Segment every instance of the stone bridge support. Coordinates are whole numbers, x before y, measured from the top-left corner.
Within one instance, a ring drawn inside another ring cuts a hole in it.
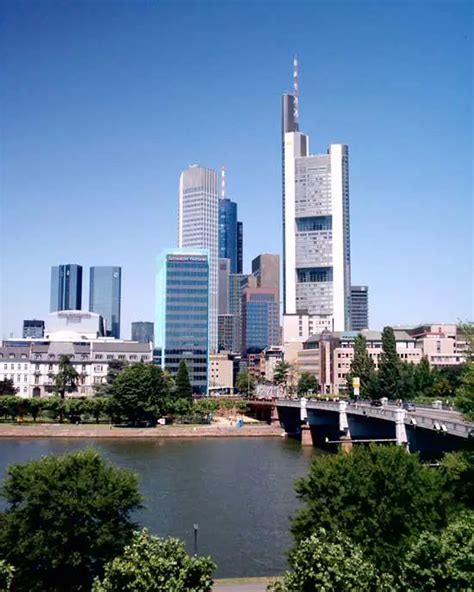
[[[402,446],[406,448],[408,447],[408,441],[405,424],[406,410],[402,408],[397,408],[395,411],[395,419],[396,437],[396,441],[397,445]]]

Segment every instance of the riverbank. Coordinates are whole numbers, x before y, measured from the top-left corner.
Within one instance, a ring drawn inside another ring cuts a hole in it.
[[[267,588],[270,583],[274,582],[276,578],[236,578],[232,579],[226,579],[216,580],[212,588],[213,592],[266,592]]]
[[[104,424],[34,424],[10,425],[6,424],[0,425],[0,438],[7,437],[19,438],[24,437],[93,438],[141,438],[149,438],[153,439],[166,438],[204,438],[227,437],[281,437],[283,433],[281,426],[272,426],[265,424],[260,424],[245,425],[240,428],[229,424],[220,423],[211,425],[180,425],[162,426],[150,428],[117,427]]]

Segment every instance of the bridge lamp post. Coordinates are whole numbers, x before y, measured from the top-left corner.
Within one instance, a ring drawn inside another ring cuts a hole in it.
[[[198,532],[198,525],[196,522],[194,525],[194,556],[197,556],[197,550]]]

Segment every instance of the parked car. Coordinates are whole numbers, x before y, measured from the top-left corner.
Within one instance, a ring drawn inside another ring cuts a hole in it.
[[[408,411],[416,411],[416,407],[414,403],[410,402],[404,402],[403,405],[403,409],[404,409]]]
[[[370,405],[376,407],[382,407],[382,401],[379,399],[374,399],[373,401],[372,399]]]

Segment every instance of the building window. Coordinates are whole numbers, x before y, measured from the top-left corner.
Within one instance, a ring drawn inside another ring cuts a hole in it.
[[[95,365],[94,367],[94,371],[97,372],[102,372],[103,368],[103,366],[101,365]]]
[[[113,360],[114,358],[114,356],[112,355],[107,355],[107,360]]]
[[[96,354],[95,357],[96,360],[101,360],[103,359],[103,355],[101,354]]]
[[[126,356],[124,355],[118,355],[118,359],[121,360],[125,360],[126,358]]]

